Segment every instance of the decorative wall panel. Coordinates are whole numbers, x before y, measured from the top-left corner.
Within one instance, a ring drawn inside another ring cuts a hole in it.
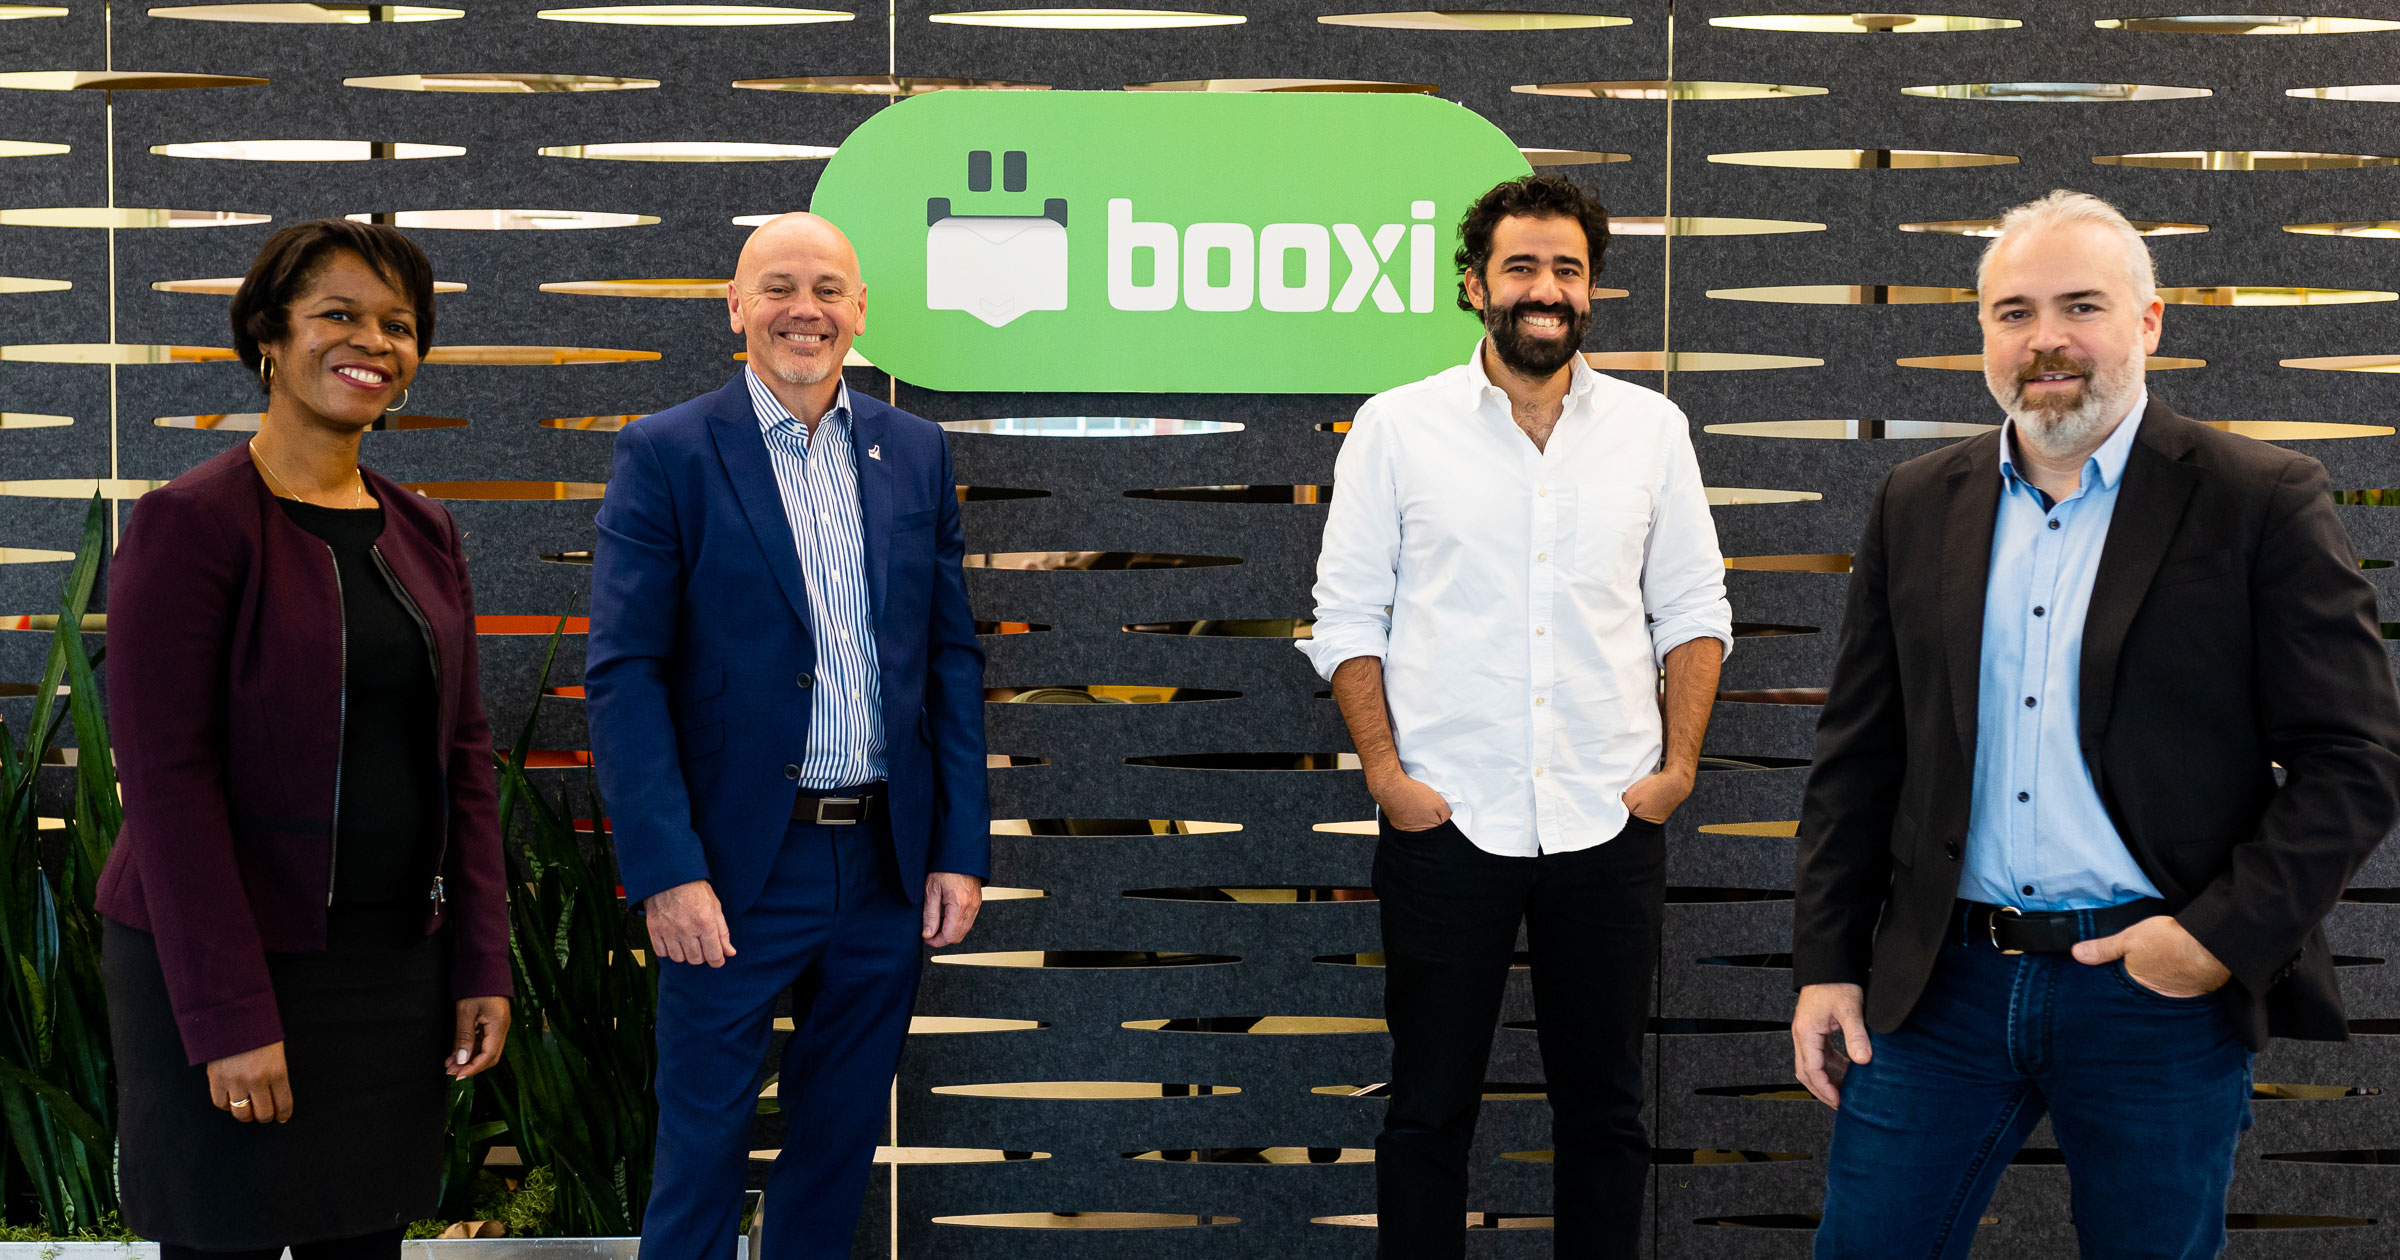
[[[128,498],[238,440],[260,397],[237,363],[57,347],[229,347],[221,279],[241,274],[273,224],[353,213],[409,224],[444,279],[438,360],[366,459],[447,502],[466,530],[484,628],[485,691],[500,730],[524,719],[550,618],[579,606],[612,434],[631,418],[716,387],[736,366],[717,293],[752,218],[806,205],[824,154],[896,94],[944,82],[1072,89],[1411,86],[1477,110],[1550,167],[1597,188],[1620,221],[1588,350],[1618,375],[1668,391],[1691,416],[1742,626],[1699,790],[1675,821],[1652,1067],[1657,1256],[1796,1257],[1807,1251],[1831,1116],[1792,1086],[1786,1035],[1792,830],[1857,528],[1884,470],[1998,419],[1975,374],[1901,362],[1976,354],[1973,222],[2059,185],[2097,192],[2146,222],[2174,300],[2160,354],[2200,363],[2152,378],[2160,398],[2324,459],[2342,490],[2400,486],[2389,372],[2349,370],[2400,356],[2400,171],[2389,165],[2399,31],[2334,32],[2374,7],[2337,3],[2275,40],[2098,5],[1985,4],[1966,18],[1838,14],[1751,2],[1573,6],[1596,25],[1488,6],[1377,18],[1341,0],[1243,0],[1210,8],[1241,23],[1100,28],[1052,9],[1037,26],[962,24],[921,0],[794,24],[658,25],[546,20],[532,0],[474,0],[453,16],[354,9],[341,21],[216,21],[70,1],[65,15],[0,21],[0,328],[0,716],[21,716],[45,644],[14,619],[49,611],[91,486]],[[930,967],[859,1255],[1371,1255],[1372,1145],[1385,1075],[1368,801],[1326,689],[1294,649],[1350,397],[942,394],[854,367],[850,384],[950,425],[990,669],[996,890],[973,939]],[[2348,1045],[2271,1048],[2233,1193],[2237,1253],[2368,1257],[2392,1252],[2400,1007],[2391,974],[2400,855],[2381,855],[2330,924],[2358,1034]],[[1546,1254],[1548,1129],[1532,1035],[1498,1031],[1470,1193],[1478,1254]],[[2003,1181],[1977,1254],[2066,1254],[2067,1190],[2046,1129]],[[572,767],[589,743],[572,696],[543,707],[545,764]],[[2363,556],[2400,560],[2400,518],[2364,503],[2342,508]],[[1532,1019],[1524,973],[1511,975],[1503,1025]],[[34,90],[74,71],[120,89]],[[553,684],[580,684],[579,634]],[[783,1145],[782,1117],[766,1117],[756,1147]]]

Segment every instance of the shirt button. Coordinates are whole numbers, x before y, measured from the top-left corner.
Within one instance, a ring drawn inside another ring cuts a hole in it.
[[[1536,767],[1534,773],[1536,777],[1542,777],[1546,772],[1546,767]]]
[[[2046,608],[2041,606],[2036,606],[2033,610],[2033,615],[2037,617],[2042,617],[2046,615]]]
[[[2060,528],[2061,522],[2055,519],[2048,520],[2047,527],[2052,530],[2056,530]]]
[[[2024,894],[2029,896],[2035,894],[2035,887],[2031,885],[2024,885],[2021,890]]]
[[[2021,803],[2030,801],[2030,792],[2021,791],[2017,795],[2017,800]]]
[[[1537,488],[1537,497],[1546,498],[1548,492],[1546,487]]]
[[[1537,562],[1546,562],[1547,558],[1547,552],[1537,553],[1536,558]]]
[[[2026,707],[2031,708],[2036,706],[2036,699],[2030,696],[2025,698],[2024,703]]]
[[[1535,631],[1537,636],[1542,636],[1546,635],[1546,627],[1537,627]]]
[[[796,685],[804,690],[813,686],[814,679],[811,674],[804,672],[798,675],[796,679]]]
[[[796,764],[787,764],[783,769],[784,776],[789,780],[797,780],[800,776],[800,767]]]
[[[1546,697],[1535,697],[1534,701],[1535,707],[1543,707],[1546,703]]]

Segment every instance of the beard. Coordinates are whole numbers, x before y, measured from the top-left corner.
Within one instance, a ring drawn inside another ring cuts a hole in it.
[[[2142,347],[2135,343],[2124,360],[2109,365],[2047,352],[2017,370],[1986,363],[1985,377],[1988,390],[2013,423],[2018,439],[2046,458],[2062,459],[2095,448],[2125,415],[2141,389],[2146,356]],[[2082,386],[2073,393],[2026,397],[2025,386],[2033,377],[2052,372],[2070,372],[2082,377]]]
[[[1590,309],[1578,310],[1563,304],[1521,302],[1506,308],[1491,307],[1482,312],[1484,326],[1497,358],[1511,371],[1532,380],[1546,379],[1565,367],[1578,352],[1593,319]],[[1522,322],[1527,315],[1550,314],[1565,320],[1564,335],[1553,341],[1529,336]]]

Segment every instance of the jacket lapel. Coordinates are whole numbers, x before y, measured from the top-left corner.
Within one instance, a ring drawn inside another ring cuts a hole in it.
[[[2108,721],[2118,660],[2124,639],[2174,536],[2201,475],[2197,468],[2181,460],[2191,447],[2186,421],[2154,399],[2150,402],[2130,452],[2093,585],[2083,636],[2079,693],[2079,739],[2087,764],[2097,765],[2096,749]]]
[[[891,518],[891,488],[889,466],[881,451],[888,435],[888,412],[877,402],[852,390],[852,455],[857,468],[864,561],[868,576],[871,614],[879,625],[885,604]]]
[[[801,576],[794,537],[744,377],[739,375],[719,393],[709,415],[710,429],[726,473],[772,575],[804,627],[809,625],[806,591]]]
[[[1951,474],[1941,550],[1940,611],[1954,717],[1964,763],[1972,766],[1976,757],[1981,643],[1990,556],[2000,493],[1999,434],[1978,441],[1964,468]]]

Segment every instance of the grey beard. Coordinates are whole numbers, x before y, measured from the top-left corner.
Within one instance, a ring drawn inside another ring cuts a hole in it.
[[[2142,387],[2145,357],[2138,344],[2127,362],[2110,369],[2096,366],[2091,380],[2087,381],[2083,399],[2073,409],[2061,410],[2026,406],[2013,396],[2018,383],[1987,380],[1987,386],[2013,424],[2018,439],[2046,458],[2063,459],[2097,447],[2129,410]]]
[[[812,385],[820,382],[833,373],[829,372],[812,373],[799,369],[789,369],[769,368],[770,374],[788,385]]]

